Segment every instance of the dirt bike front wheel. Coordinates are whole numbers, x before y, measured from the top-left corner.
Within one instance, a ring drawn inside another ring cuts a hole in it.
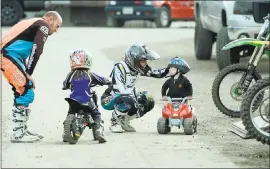
[[[251,135],[254,138],[258,141],[263,142],[261,143],[270,145],[270,123],[269,125],[270,116],[269,89],[270,83],[270,79],[269,77],[258,81],[247,91],[243,101],[242,100],[241,109],[242,114],[241,118],[245,127],[245,128]],[[262,100],[259,104],[259,108],[253,108],[254,106],[253,105],[257,103],[256,99]],[[254,116],[255,112],[255,111],[259,111],[260,116],[257,119],[259,120],[255,120]],[[256,122],[260,122],[260,125],[256,124]],[[260,98],[265,97],[262,99]]]
[[[212,98],[215,105],[222,113],[230,117],[235,118],[239,118],[240,116],[240,110],[233,110],[229,108],[221,101],[220,94],[220,86],[223,80],[226,76],[235,72],[244,72],[244,73],[248,72],[248,65],[246,64],[234,64],[229,66],[228,66],[221,70],[216,77],[213,83],[212,88]],[[231,86],[235,89],[231,89],[230,93],[232,98],[230,99],[233,99],[239,102],[240,101],[241,101],[243,96],[245,93],[238,94],[234,92],[241,90],[234,87],[238,86],[234,84],[234,85]],[[262,78],[259,72],[255,69],[253,73],[252,74],[254,80],[257,81],[261,79],[263,79]],[[235,99],[234,97],[233,97],[232,92],[235,93]],[[241,97],[241,99],[237,98],[236,99],[236,94],[237,96],[237,97]]]
[[[66,134],[67,134],[66,136],[68,140],[69,144],[76,144],[78,142],[79,138],[83,132],[83,129],[77,129],[77,125],[76,123],[77,117],[75,115],[71,114],[69,114],[66,119],[64,123],[64,129]]]

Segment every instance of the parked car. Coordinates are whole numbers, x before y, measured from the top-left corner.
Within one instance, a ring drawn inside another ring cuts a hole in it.
[[[44,0],[34,0],[36,1],[30,0],[2,0],[1,3],[1,25],[4,26],[12,26],[18,22],[23,18],[25,18],[26,15],[25,12],[32,11],[40,11],[44,9]]]
[[[64,21],[63,24],[68,25],[79,26],[77,25],[98,26],[105,26],[106,24],[106,17],[105,13],[104,8],[107,2],[103,0],[95,1],[71,0],[67,1],[61,0],[46,0],[45,2],[45,6],[46,10],[54,10],[56,9],[62,16]]]
[[[194,20],[193,7],[194,0],[179,0],[175,1],[167,0],[160,1],[132,0],[125,1],[121,0],[110,0],[106,6],[105,5],[105,10],[108,22],[108,27],[110,22],[113,27],[120,27],[124,26],[125,21],[134,20],[146,20],[151,21],[156,23],[157,27],[169,27],[173,21],[184,20]]]
[[[245,37],[256,38],[262,25],[261,23],[255,23],[252,13],[252,1],[195,1],[194,6],[194,14],[196,23],[195,30],[194,44],[195,48],[195,55],[198,60],[207,60],[211,59],[213,42],[216,42],[216,55],[217,65],[220,70],[225,67],[234,63],[239,63],[241,57],[246,57],[251,55],[255,47],[245,46],[237,47],[228,51],[221,50],[221,48],[231,41],[241,38]]]

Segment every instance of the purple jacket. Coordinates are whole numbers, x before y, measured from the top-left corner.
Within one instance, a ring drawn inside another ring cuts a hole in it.
[[[102,85],[106,83],[107,81],[105,77],[103,77],[91,72],[92,73],[87,73],[87,71],[84,71],[84,73],[79,73],[76,71],[83,71],[81,70],[72,70],[67,76],[64,82],[63,83],[63,90],[71,89],[71,91],[70,98],[75,100],[81,103],[85,103],[89,102],[89,101],[92,96],[91,91],[92,91],[92,87],[96,85]],[[79,76],[77,75],[80,74]]]

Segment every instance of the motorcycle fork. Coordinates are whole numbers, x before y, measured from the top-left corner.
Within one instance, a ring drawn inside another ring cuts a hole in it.
[[[76,127],[76,132],[80,132],[80,130],[84,130],[86,126],[84,123],[84,114],[83,116],[84,112],[82,110],[77,114],[76,123],[75,121],[76,126],[75,129]]]
[[[249,87],[251,82],[253,79],[253,74],[255,70],[257,67],[258,63],[260,60],[262,56],[265,45],[264,45],[260,47],[261,48],[257,47],[255,48],[253,53],[248,63],[248,71],[244,73],[241,79],[240,79],[238,87],[241,87],[239,88],[243,89],[243,93],[245,93]]]
[[[253,74],[255,70],[256,67],[252,65],[251,65],[247,72],[244,73],[239,83],[238,87],[240,87],[243,91],[243,93],[245,93],[249,87],[251,82],[253,79]]]

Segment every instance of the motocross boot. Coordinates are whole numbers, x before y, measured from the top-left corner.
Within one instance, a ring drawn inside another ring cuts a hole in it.
[[[25,131],[30,135],[36,136],[40,138],[41,139],[42,139],[44,138],[45,137],[39,134],[35,133],[29,131],[27,125],[26,124],[29,119],[30,113],[31,113],[31,109],[29,107],[25,107],[26,115],[26,120],[25,124],[24,128],[25,126]]]
[[[104,136],[104,121],[100,119],[102,118],[99,116],[97,116],[95,120],[96,126],[95,134],[99,143],[103,143],[107,142],[107,141]]]
[[[144,106],[143,106],[140,104],[136,114],[132,115],[133,116],[127,115],[123,117],[125,118],[122,118],[120,122],[122,129],[126,131],[127,132],[136,132],[136,130],[130,123],[131,120],[141,117],[145,114],[144,110]]]
[[[120,118],[118,118],[114,115],[114,111],[112,114],[111,120],[110,118],[111,122],[111,126],[108,128],[112,131],[110,132],[117,133],[122,133],[125,131],[120,127],[122,126],[118,123],[119,119]]]
[[[31,135],[27,130],[26,124],[28,119],[27,118],[27,110],[24,109],[27,107],[23,106],[14,106],[12,112],[13,110],[13,117],[12,115],[13,121],[12,119],[14,127],[13,128],[13,133],[10,139],[11,142],[14,143],[33,143],[39,141],[40,139],[41,138],[36,135]]]
[[[123,116],[125,117],[120,121],[121,127],[124,131],[129,132],[136,132],[136,130],[130,123],[130,121],[137,118],[137,115],[132,115],[134,116],[125,115],[127,116]]]

